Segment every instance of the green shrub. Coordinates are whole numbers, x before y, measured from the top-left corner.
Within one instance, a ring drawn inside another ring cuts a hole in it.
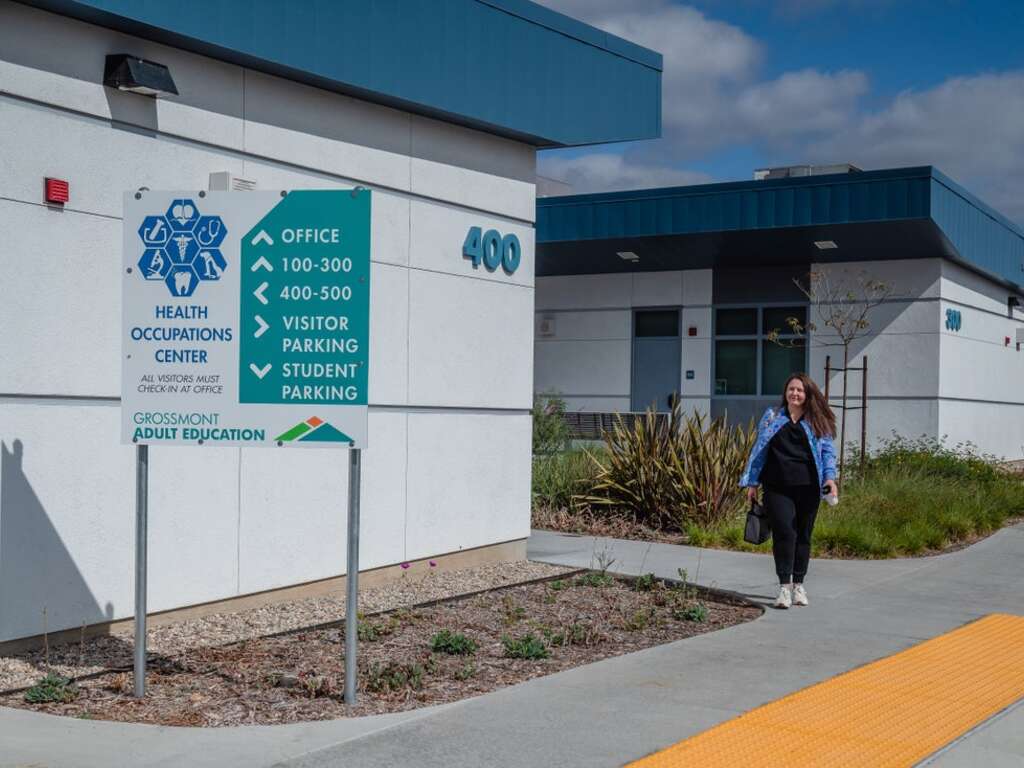
[[[533,455],[551,454],[566,449],[570,439],[570,429],[564,417],[565,409],[565,401],[553,393],[544,393],[535,396],[532,410],[533,424]]]
[[[634,581],[634,586],[637,591],[647,592],[653,590],[656,584],[656,576],[652,573],[648,573],[637,577]]]
[[[1024,479],[1002,472],[990,458],[978,454],[968,445],[946,450],[939,442],[927,440],[911,441],[893,439],[867,461],[863,472],[857,468],[856,459],[851,462],[838,506],[820,508],[812,542],[814,555],[867,558],[899,557],[936,551],[997,529],[1010,517],[1024,512]],[[690,526],[687,531],[691,543],[700,546],[718,546],[747,551],[770,551],[770,542],[755,548],[743,541],[743,520],[741,515],[718,526]]]
[[[541,631],[550,647],[560,647],[570,645],[587,645],[593,633],[593,629],[591,625],[580,622],[574,622],[561,632],[556,632],[549,628],[542,628]]]
[[[534,506],[545,505],[557,508],[568,507],[572,502],[573,496],[587,490],[596,476],[596,467],[593,460],[585,449],[575,449],[562,452],[535,456],[533,460],[532,493]]]
[[[698,623],[703,623],[707,621],[709,612],[706,606],[703,603],[697,602],[685,606],[681,606],[673,609],[672,614],[673,618],[680,620],[690,621]]]
[[[606,453],[604,457],[591,454],[598,473],[589,492],[574,497],[575,503],[595,511],[601,509],[630,510],[638,522],[659,530],[683,531],[689,521],[707,526],[722,521],[735,514],[744,505],[744,494],[738,483],[756,434],[754,425],[731,427],[721,418],[707,422],[701,413],[683,414],[681,402],[677,399],[667,418],[649,409],[629,427],[619,418],[611,431],[605,433]]]
[[[960,443],[949,449],[943,441],[925,437],[914,439],[903,438],[894,433],[892,437],[884,441],[879,449],[868,455],[861,470],[859,456],[854,453],[847,464],[848,480],[867,479],[874,474],[904,474],[908,476],[940,478],[973,482],[990,483],[1002,479],[994,456],[979,453],[976,446],[969,442]]]
[[[515,638],[504,636],[502,640],[506,657],[532,660],[549,658],[549,651],[544,642],[531,633]]]
[[[477,671],[477,666],[473,663],[468,661],[455,671],[454,676],[456,680],[464,681],[476,675]]]
[[[645,629],[654,617],[654,611],[650,608],[642,608],[636,610],[631,616],[624,620],[622,625],[624,630],[632,632],[641,631]]]
[[[447,629],[443,629],[435,634],[431,640],[431,649],[436,652],[442,652],[451,655],[471,655],[476,652],[478,645],[475,641],[461,633],[454,633]]]
[[[600,588],[610,586],[614,583],[614,577],[603,571],[591,571],[581,575],[575,579],[575,585],[580,586]]]
[[[675,527],[681,530],[686,523],[691,521],[703,525],[715,525],[731,517],[746,506],[745,491],[738,485],[756,438],[756,428],[752,422],[730,428],[724,418],[712,419],[705,428],[704,414],[697,413],[686,417],[681,435],[682,450],[674,454],[675,471],[673,477],[681,505]]]
[[[372,692],[378,692],[397,691],[405,689],[420,690],[427,671],[424,665],[417,663],[401,663],[392,661],[385,664],[376,663],[371,664],[365,678],[366,689]]]
[[[44,703],[70,703],[78,697],[79,691],[71,679],[57,675],[53,673],[49,673],[25,692],[24,697],[25,702],[37,704]]]
[[[392,617],[384,621],[376,621],[366,620],[361,611],[358,615],[357,632],[357,637],[360,642],[374,642],[385,636],[391,635],[400,623],[398,619]]]

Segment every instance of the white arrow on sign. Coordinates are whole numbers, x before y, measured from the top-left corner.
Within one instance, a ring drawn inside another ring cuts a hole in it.
[[[256,271],[261,268],[265,269],[268,271],[273,272],[273,268],[269,261],[265,257],[261,256],[251,267],[251,271],[255,272]]]
[[[255,246],[262,242],[272,246],[274,245],[274,241],[265,230],[261,230],[257,235],[252,238],[251,245]]]
[[[259,327],[254,333],[254,338],[260,338],[266,331],[270,326],[261,316],[257,314],[253,317],[259,325]]]
[[[253,291],[253,295],[264,305],[267,305],[269,302],[263,294],[265,290],[269,287],[269,283],[264,280],[258,288]]]
[[[272,368],[272,364],[268,363],[261,368],[257,367],[254,363],[250,363],[249,368],[261,381],[265,376]]]

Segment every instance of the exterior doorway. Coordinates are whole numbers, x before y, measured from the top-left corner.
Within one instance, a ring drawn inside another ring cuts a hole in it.
[[[658,412],[670,411],[672,397],[678,395],[680,388],[681,360],[680,309],[636,310],[633,325],[631,392],[631,411],[642,412],[653,404]]]

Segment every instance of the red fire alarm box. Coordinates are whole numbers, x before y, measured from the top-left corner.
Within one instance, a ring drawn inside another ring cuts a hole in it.
[[[697,334],[697,327],[695,326],[692,326],[688,327],[688,335],[692,337],[696,336]]]
[[[53,178],[45,178],[45,199],[47,203],[61,204],[62,205],[69,201],[69,183],[64,180]]]

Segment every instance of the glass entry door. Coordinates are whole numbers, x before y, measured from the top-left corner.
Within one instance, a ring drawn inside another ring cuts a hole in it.
[[[680,314],[678,309],[666,310],[644,310],[635,312],[632,346],[631,410],[638,412],[645,410],[653,404],[658,412],[668,412],[671,407],[671,397],[678,394],[680,387],[681,364]]]

